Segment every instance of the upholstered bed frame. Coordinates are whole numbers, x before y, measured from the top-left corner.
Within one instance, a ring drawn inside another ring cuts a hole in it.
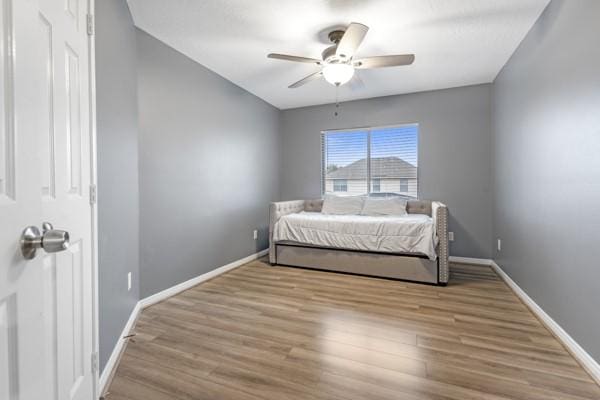
[[[299,200],[280,202],[274,202],[270,204],[270,215],[269,238],[270,242],[269,257],[271,264],[302,267],[372,276],[398,279],[442,285],[446,285],[449,279],[448,246],[448,211],[446,206],[440,202],[424,200],[408,200],[407,205],[407,213],[424,214],[432,217],[435,225],[439,241],[436,251],[438,256],[436,260],[431,260],[424,256],[405,254],[397,254],[326,248],[287,242],[273,242],[273,231],[275,224],[282,216],[303,211],[321,212],[323,200],[316,200]]]

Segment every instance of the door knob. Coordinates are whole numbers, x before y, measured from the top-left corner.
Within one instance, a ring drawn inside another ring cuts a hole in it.
[[[69,247],[69,234],[67,231],[59,230],[55,230],[50,223],[43,223],[43,234],[36,226],[29,226],[22,232],[20,243],[21,251],[25,259],[33,259],[36,255],[37,249],[42,248],[48,253],[53,253],[65,250]]]

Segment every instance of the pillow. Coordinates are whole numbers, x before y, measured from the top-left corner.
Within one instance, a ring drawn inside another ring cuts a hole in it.
[[[375,216],[401,216],[407,214],[406,207],[406,200],[400,197],[393,197],[389,198],[366,198],[360,215]]]
[[[361,212],[365,198],[364,196],[339,196],[327,195],[324,200],[322,208],[322,214],[339,215],[349,215],[354,214],[359,215]]]

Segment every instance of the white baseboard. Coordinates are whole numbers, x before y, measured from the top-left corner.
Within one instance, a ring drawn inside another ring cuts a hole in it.
[[[123,338],[130,333],[140,312],[145,308],[175,295],[196,285],[264,256],[268,254],[268,248],[259,252],[233,262],[181,283],[138,301],[131,314],[115,347],[100,376],[99,382],[100,394],[104,394],[121,357],[122,352],[127,340]]]
[[[450,256],[449,259],[450,262],[460,263],[471,264],[480,265],[491,266],[491,265],[493,261],[490,259],[475,258]]]
[[[140,303],[138,302],[133,309],[117,342],[99,378],[99,392],[102,396],[104,394],[108,383],[110,382],[113,372],[118,364],[124,347],[126,343],[126,339],[123,338],[131,332],[140,311]]]
[[[513,291],[523,302],[540,320],[579,362],[582,366],[600,386],[600,365],[555,321],[522,289],[502,269],[495,261],[489,260],[491,266],[494,270],[507,284]]]
[[[494,260],[486,259],[459,257],[450,256],[449,261],[451,262],[490,266],[506,283],[511,289],[532,312],[545,326],[566,348],[599,385],[600,383],[600,364],[595,360],[554,320],[522,289],[502,269]]]
[[[495,261],[488,259],[457,257],[450,256],[450,261],[452,262],[491,266],[494,270],[523,302],[557,338],[579,362],[586,371],[600,384],[600,365],[555,321],[508,276]],[[104,393],[111,376],[117,365],[126,340],[122,338],[128,335],[132,328],[140,311],[144,308],[173,296],[196,285],[268,254],[268,249],[254,254],[221,267],[150,296],[139,301],[134,308],[112,353],[100,377],[100,393]]]
[[[142,309],[173,296],[205,281],[213,278],[217,276],[268,254],[268,248],[259,252],[220,267],[201,275],[176,285],[150,296],[140,300],[140,305]]]

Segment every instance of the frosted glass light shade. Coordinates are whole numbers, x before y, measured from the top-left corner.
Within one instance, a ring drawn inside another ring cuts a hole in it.
[[[346,83],[353,77],[354,73],[354,67],[348,64],[327,64],[323,69],[323,74],[326,81],[334,85],[342,85]]]

